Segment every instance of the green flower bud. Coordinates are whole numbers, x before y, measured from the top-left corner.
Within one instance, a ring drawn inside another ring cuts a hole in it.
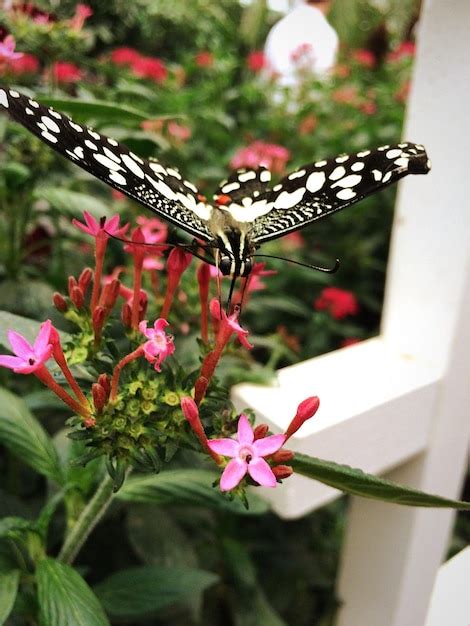
[[[166,404],[170,406],[179,406],[180,402],[180,398],[178,394],[175,392],[171,391],[167,391],[162,397],[162,401]]]

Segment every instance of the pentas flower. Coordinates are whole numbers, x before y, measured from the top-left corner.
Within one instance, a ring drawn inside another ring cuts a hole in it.
[[[13,74],[17,76],[28,74],[36,74],[39,70],[40,66],[38,58],[31,54],[24,53],[18,58],[11,60],[8,65],[8,70]]]
[[[174,121],[170,121],[167,126],[167,131],[169,136],[176,140],[180,142],[185,142],[189,140],[191,136],[192,132],[188,126],[182,125]]]
[[[143,333],[148,340],[142,347],[145,358],[154,365],[155,370],[161,372],[161,364],[166,358],[174,353],[175,349],[172,336],[166,334],[164,329],[170,324],[165,319],[161,318],[154,322],[153,328],[147,328],[147,321],[140,322],[139,327],[140,332]]]
[[[364,49],[357,49],[353,51],[352,56],[353,60],[357,62],[360,65],[364,67],[371,68],[375,67],[376,63],[376,58],[374,54],[370,50]]]
[[[220,323],[219,326],[218,337],[224,338],[228,336],[227,341],[234,332],[236,334],[238,339],[243,346],[248,349],[252,349],[253,345],[249,343],[247,339],[248,331],[242,328],[238,322],[239,309],[236,309],[231,315],[227,315],[225,311],[221,307],[217,298],[213,298],[210,304],[210,310],[212,317]]]
[[[167,262],[167,287],[164,302],[161,313],[161,317],[167,318],[173,302],[175,292],[180,282],[182,274],[184,273],[189,266],[192,260],[192,255],[177,246],[169,254]]]
[[[314,308],[318,311],[324,310],[330,313],[333,318],[337,320],[343,319],[349,315],[356,315],[359,311],[359,306],[355,295],[349,291],[334,287],[328,287],[323,289],[320,295],[314,302]]]
[[[0,44],[0,61],[13,61],[22,57],[24,53],[15,52],[16,42],[12,35],[7,35],[4,40]]]
[[[77,31],[81,31],[86,20],[93,15],[93,10],[88,5],[82,4],[77,4],[75,14],[70,20],[69,25],[71,29]]]
[[[83,71],[76,65],[72,63],[66,62],[55,62],[52,66],[50,71],[53,79],[59,83],[67,83],[71,84],[80,81],[83,77]]]
[[[410,41],[405,41],[400,44],[397,49],[389,53],[387,57],[387,61],[394,62],[402,60],[404,58],[412,58],[415,54],[415,46],[414,42]]]
[[[234,169],[244,167],[256,169],[260,166],[264,166],[275,173],[282,173],[291,155],[288,149],[280,145],[267,143],[262,141],[255,141],[248,146],[237,151],[230,162],[230,166]]]
[[[136,50],[132,48],[128,47],[119,47],[112,51],[110,57],[112,62],[117,65],[126,65],[130,66],[139,59],[141,58],[141,54]]]
[[[256,50],[258,51],[253,51],[249,53],[246,60],[247,66],[250,70],[256,73],[260,72],[264,68],[266,67],[267,63],[266,58],[262,50]]]
[[[111,236],[122,237],[130,226],[127,224],[121,227],[119,226],[120,218],[118,214],[108,219],[97,221],[88,211],[84,211],[83,215],[85,224],[74,218],[72,222],[75,226],[84,232],[94,237],[102,237],[108,239],[111,234]]]
[[[237,434],[237,439],[208,439],[208,445],[214,453],[231,458],[221,477],[220,484],[221,491],[228,491],[236,487],[244,477],[248,473],[253,480],[261,486],[270,487],[275,487],[277,483],[276,477],[271,468],[264,458],[277,452],[282,446],[287,438],[283,435],[273,435],[255,440],[253,430],[246,416],[242,414],[239,419]]]
[[[15,373],[28,374],[33,373],[47,362],[52,356],[53,347],[50,343],[51,325],[51,321],[49,320],[42,325],[35,341],[32,345],[20,334],[10,329],[7,333],[8,339],[15,356],[0,355],[0,366],[12,369]]]
[[[157,83],[162,83],[166,80],[168,73],[164,64],[160,59],[142,56],[134,61],[131,66],[133,74],[138,77],[150,79]]]
[[[195,55],[195,62],[198,67],[203,68],[208,68],[213,66],[214,62],[214,57],[212,53],[208,51],[201,51]]]

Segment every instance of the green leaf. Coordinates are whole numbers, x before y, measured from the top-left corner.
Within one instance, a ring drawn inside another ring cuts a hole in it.
[[[110,208],[108,204],[87,193],[83,193],[57,187],[42,186],[35,188],[34,198],[39,199],[46,200],[51,206],[59,211],[64,212],[80,217],[85,210],[91,213],[94,217],[98,219],[104,216],[107,217],[110,215]]]
[[[64,478],[57,453],[51,439],[41,425],[29,411],[22,399],[3,388],[0,388],[0,442],[23,461],[38,472],[61,484]]]
[[[18,589],[20,574],[19,570],[12,570],[7,572],[0,572],[0,626],[4,625],[14,605]]]
[[[109,626],[109,622],[100,603],[93,592],[81,576],[70,566],[47,557],[39,562],[36,571],[40,612],[39,626]]]
[[[153,504],[165,504],[199,506],[222,509],[241,514],[262,514],[268,510],[268,504],[260,498],[252,494],[248,495],[249,507],[248,511],[238,499],[231,500],[212,485],[217,478],[217,474],[206,470],[195,470],[177,469],[163,472],[159,474],[134,477],[128,479],[116,497],[125,501]]]
[[[357,469],[301,454],[296,454],[294,459],[290,463],[295,472],[316,480],[349,494],[409,506],[464,509],[470,511],[470,502],[451,500],[436,495],[428,494],[412,488],[369,474]]]
[[[0,538],[10,538],[14,539],[21,535],[25,532],[32,531],[36,530],[34,521],[19,517],[15,517],[11,516],[0,519]]]
[[[108,613],[113,616],[131,617],[157,611],[177,603],[186,602],[217,582],[218,578],[215,574],[203,570],[154,566],[144,566],[121,571],[111,576],[95,587],[95,592]]]
[[[77,119],[85,120],[90,118],[101,119],[107,122],[112,119],[116,119],[120,122],[126,121],[143,121],[149,119],[149,114],[130,107],[125,107],[105,101],[96,100],[92,101],[87,101],[75,99],[57,98],[49,98],[41,97],[39,102],[47,106],[51,106],[61,111],[64,111],[75,115]]]
[[[41,322],[22,316],[16,315],[4,310],[0,310],[0,345],[10,349],[10,345],[7,336],[7,331],[11,329],[21,334],[32,344],[36,338],[41,326]],[[69,339],[70,335],[62,331],[58,331],[62,342],[65,342]]]

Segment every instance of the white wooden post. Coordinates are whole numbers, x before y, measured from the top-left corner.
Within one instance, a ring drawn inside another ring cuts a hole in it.
[[[395,226],[383,327],[384,340],[415,359],[434,362],[443,374],[434,408],[433,422],[426,451],[393,472],[388,477],[424,490],[454,497],[458,494],[465,466],[470,428],[470,206],[467,186],[470,149],[470,123],[465,103],[470,99],[470,75],[468,61],[470,34],[470,3],[466,0],[441,1],[429,0],[424,5],[420,27],[419,48],[405,137],[416,137],[425,144],[433,161],[434,169],[428,185],[419,187],[411,180],[401,187]],[[351,508],[339,588],[344,603],[338,626],[418,626],[424,623],[435,575],[444,555],[454,514],[449,511],[406,509],[354,499]]]
[[[278,371],[277,382],[268,388],[246,384],[235,387],[232,397],[239,408],[250,406],[276,431],[285,429],[299,401],[312,394],[321,396],[321,412],[290,441],[294,450],[358,467],[425,490],[456,497],[464,470],[470,420],[470,206],[470,116],[467,111],[470,100],[470,2],[466,0],[425,0],[419,30],[419,45],[405,139],[425,143],[434,166],[428,177],[410,177],[403,182],[400,191],[387,279],[387,296],[381,335],[374,339]],[[339,616],[339,626],[422,626],[437,567],[443,557],[453,515],[448,511],[411,509],[353,498],[338,588],[344,604]],[[265,491],[278,514],[289,519],[307,513],[338,496],[338,491],[295,475],[279,489]]]

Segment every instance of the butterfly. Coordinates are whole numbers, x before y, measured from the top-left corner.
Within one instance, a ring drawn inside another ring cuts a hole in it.
[[[430,163],[423,145],[406,142],[317,161],[298,168],[270,188],[271,172],[263,166],[256,169],[238,169],[219,185],[212,202],[208,202],[193,183],[185,179],[178,169],[166,166],[156,159],[144,160],[119,142],[73,121],[70,117],[13,90],[0,89],[0,104],[10,116],[55,150],[94,176],[133,199],[194,237],[196,242],[189,248],[194,254],[200,245],[211,257],[204,259],[235,280],[238,276],[247,277],[251,271],[256,250],[264,243],[305,227],[374,193],[410,174],[426,174],[430,169]]]

